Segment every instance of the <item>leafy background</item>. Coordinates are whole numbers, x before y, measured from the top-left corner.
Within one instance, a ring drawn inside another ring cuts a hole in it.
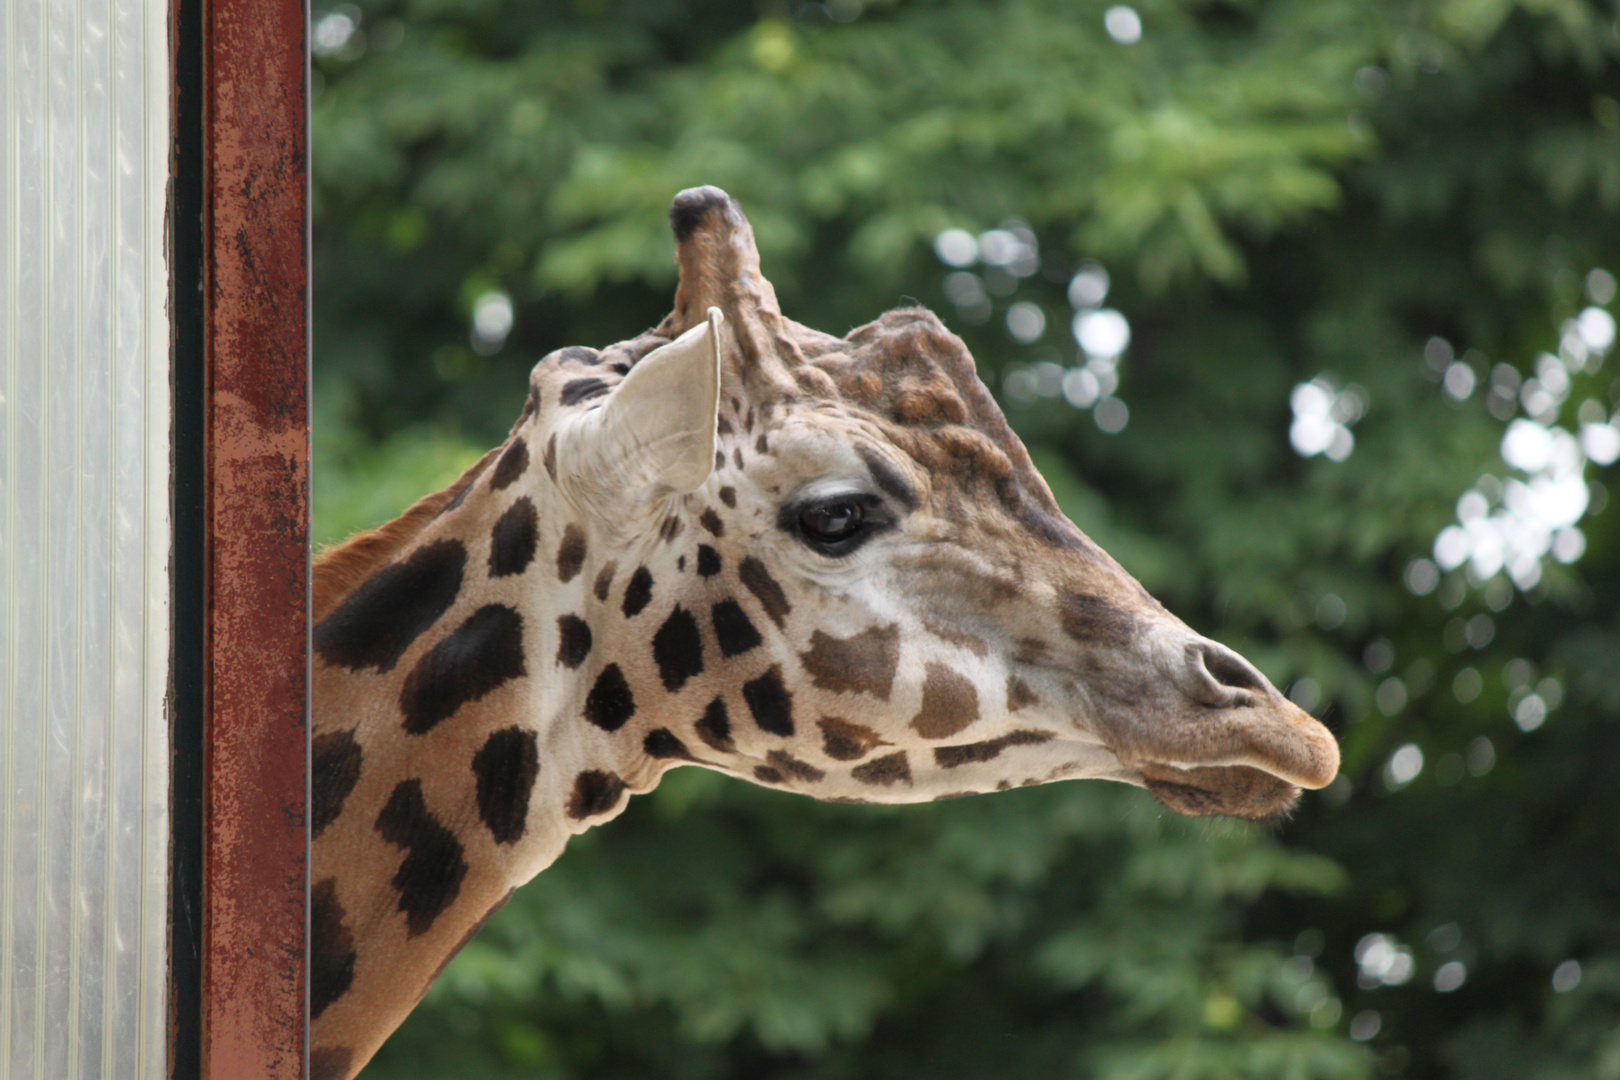
[[[962,334],[1071,516],[1190,624],[1236,646],[1337,730],[1346,752],[1342,779],[1275,828],[1175,818],[1138,790],[1080,782],[938,805],[888,809],[825,805],[683,769],[529,885],[463,953],[368,1070],[373,1077],[852,1078],[1620,1078],[1620,561],[1607,467],[1585,464],[1587,512],[1558,552],[1507,574],[1435,569],[1436,539],[1518,477],[1501,452],[1509,419],[1575,431],[1620,405],[1620,383],[1569,321],[1610,302],[1620,258],[1620,35],[1613,6],[1577,0],[1140,0],[1130,18],[1091,0],[838,0],[750,4],[665,0],[372,0],[315,11],[316,531],[326,541],[387,518],[498,443],[521,407],[528,368],[552,348],[632,337],[667,311],[674,277],[664,210],[678,188],[714,182],[744,203],[786,311],[837,333],[914,297]],[[1058,380],[1087,362],[1071,334],[1070,276],[1099,263],[1131,332],[1110,407],[1075,407]],[[1289,442],[1296,387],[1318,377],[1339,399],[1354,448],[1304,457]],[[934,241],[948,229],[1015,238],[1021,264],[943,263]],[[1549,405],[1546,354],[1574,376]]]

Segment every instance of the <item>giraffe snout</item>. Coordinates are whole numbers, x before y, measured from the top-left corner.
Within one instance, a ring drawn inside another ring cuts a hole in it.
[[[1168,806],[1185,813],[1232,813],[1248,817],[1263,816],[1289,806],[1300,788],[1315,789],[1328,785],[1338,773],[1339,752],[1336,740],[1324,725],[1287,699],[1253,664],[1226,646],[1197,634],[1178,622],[1162,622],[1146,636],[1163,688],[1145,699],[1122,700],[1100,714],[1105,741]]]

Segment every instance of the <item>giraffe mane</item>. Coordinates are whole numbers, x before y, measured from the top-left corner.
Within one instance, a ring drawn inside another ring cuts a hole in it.
[[[316,557],[313,567],[313,622],[319,624],[355,588],[371,576],[420,533],[423,528],[459,498],[503,448],[497,447],[488,452],[445,489],[422,497],[400,516],[377,528],[361,532],[337,544],[324,548]]]

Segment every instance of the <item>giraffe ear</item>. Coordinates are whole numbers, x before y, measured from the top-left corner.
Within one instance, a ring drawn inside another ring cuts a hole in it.
[[[724,318],[718,308],[710,307],[705,320],[641,358],[600,408],[582,415],[565,433],[559,478],[575,497],[601,512],[617,517],[668,495],[689,493],[703,484],[713,470],[720,391],[720,329]]]

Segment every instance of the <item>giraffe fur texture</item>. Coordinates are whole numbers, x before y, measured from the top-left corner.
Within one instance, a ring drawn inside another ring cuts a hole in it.
[[[783,317],[738,204],[715,187],[682,191],[670,209],[680,274],[673,312],[655,329],[605,349],[563,348],[535,366],[526,405],[506,443],[392,523],[323,553],[315,568],[310,1002],[314,1080],[353,1077],[489,915],[561,854],[569,837],[611,819],[673,766],[693,765],[828,801],[917,803],[1082,777],[1142,785],[1177,812],[1271,818],[1337,775],[1335,740],[1236,653],[1190,630],[1065,518],[975,371],[968,349],[927,309],[902,307],[838,339]]]

